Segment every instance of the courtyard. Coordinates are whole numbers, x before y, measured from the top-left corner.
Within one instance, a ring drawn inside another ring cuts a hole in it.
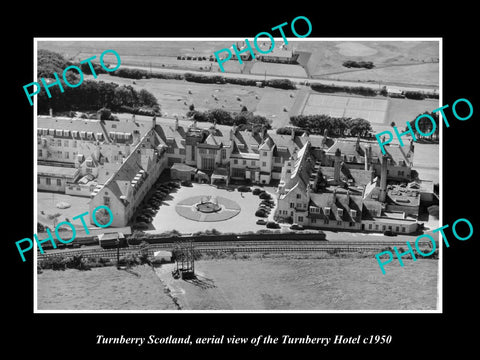
[[[229,232],[240,233],[248,231],[257,231],[261,229],[265,229],[265,225],[257,225],[256,222],[259,218],[254,215],[261,201],[259,197],[249,192],[240,192],[232,188],[225,188],[204,184],[193,183],[191,187],[185,186],[180,187],[176,192],[172,192],[168,198],[163,202],[150,225],[150,229],[146,230],[147,233],[159,233],[174,230],[184,233],[191,233],[215,229],[221,232]],[[208,216],[194,211],[195,206],[200,202],[202,198],[215,198],[221,205],[221,210]],[[263,189],[267,191],[275,198],[275,192],[273,187],[264,187]]]

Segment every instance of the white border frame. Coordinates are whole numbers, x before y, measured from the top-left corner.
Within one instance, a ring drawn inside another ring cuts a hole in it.
[[[257,314],[316,314],[333,313],[340,314],[373,313],[402,314],[406,313],[439,314],[443,313],[443,248],[441,239],[439,236],[439,263],[437,281],[437,302],[435,310],[39,310],[37,300],[37,251],[33,249],[34,287],[33,313],[77,313],[82,314],[88,313],[101,314],[110,313],[125,314],[132,313],[145,314],[185,314],[212,313],[217,314],[221,313],[236,314],[248,313]],[[155,41],[159,42],[178,41],[244,41],[245,38],[236,37],[192,38],[185,37],[163,38],[146,38],[78,37],[67,37],[63,38],[33,38],[34,44],[34,55],[33,78],[37,82],[37,42],[42,41],[130,41]],[[439,107],[443,106],[443,37],[373,37],[353,38],[349,37],[321,38],[316,37],[308,38],[292,38],[288,39],[294,42],[301,41],[313,41],[317,42],[340,41],[439,41]],[[34,111],[34,174],[33,178],[34,188],[34,233],[36,233],[37,215],[37,144],[37,101],[35,96],[33,107]],[[443,226],[443,125],[440,129],[439,154],[439,180],[440,210],[439,227]],[[284,39],[275,37],[275,41]],[[254,38],[246,38],[251,42]]]

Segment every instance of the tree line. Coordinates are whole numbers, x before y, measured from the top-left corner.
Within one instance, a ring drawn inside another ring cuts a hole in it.
[[[238,126],[239,130],[259,131],[263,126],[266,130],[271,129],[271,123],[264,117],[259,115],[255,115],[244,107],[240,113],[232,112],[234,113],[221,109],[213,109],[202,112],[194,109],[193,105],[191,105],[190,110],[187,114],[187,116],[200,122],[209,122],[221,125],[234,126]]]
[[[299,128],[306,130],[311,134],[324,134],[326,130],[330,135],[345,136],[345,135],[367,137],[371,136],[372,128],[370,122],[364,119],[358,118],[353,119],[344,117],[332,117],[328,115],[321,114],[319,115],[299,115],[290,117],[291,124]]]

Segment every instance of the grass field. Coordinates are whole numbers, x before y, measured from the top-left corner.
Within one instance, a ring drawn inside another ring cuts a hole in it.
[[[38,281],[37,304],[39,310],[173,310],[177,309],[173,301],[165,292],[164,286],[149,266],[137,266],[130,272],[119,270],[113,266],[108,267],[97,268],[87,271],[68,269],[64,271],[45,270],[42,274],[38,274],[37,281]]]
[[[111,267],[95,268],[89,271],[68,270],[64,271],[46,270],[38,276],[38,309],[59,310],[177,310],[173,299],[165,291],[166,286],[182,310],[403,310],[436,310],[438,261],[422,259],[416,261],[404,260],[405,266],[401,268],[397,261],[386,266],[387,273],[383,276],[373,255],[350,254],[345,257],[321,253],[317,255],[293,254],[284,255],[276,254],[227,255],[223,258],[207,258],[195,262],[197,279],[193,281],[174,280],[171,275],[174,264],[163,265],[154,271],[146,266],[134,267],[131,273]]]
[[[341,117],[362,118],[374,123],[384,124],[384,123],[388,105],[388,100],[384,98],[360,97],[323,95],[316,93],[311,93],[303,110],[303,115],[324,114],[334,117]]]
[[[438,86],[438,76],[439,68],[438,64],[429,64],[425,62],[437,61],[439,57],[439,46],[437,41],[397,41],[393,40],[377,41],[321,41],[313,38],[306,41],[288,41],[295,51],[305,51],[312,54],[305,65],[309,71],[311,75],[326,78],[360,81],[372,80],[384,82],[429,85]],[[234,41],[177,41],[38,41],[38,48],[51,50],[64,54],[68,59],[80,61],[94,55],[99,56],[105,49],[114,49],[121,55],[122,64],[146,67],[173,67],[197,69],[201,67],[209,66],[210,62],[205,63],[192,61],[176,60],[176,56],[204,56],[208,57],[218,50],[230,47]],[[369,70],[348,69],[341,65],[346,60],[373,61],[377,68]],[[225,65],[228,72],[239,72],[241,67],[236,61],[227,61]],[[285,72],[284,67],[277,64],[269,64],[267,73]],[[218,65],[213,63],[212,70],[217,71]],[[255,71],[262,66],[254,64]],[[297,74],[297,69],[289,75]]]
[[[90,199],[85,197],[81,197],[49,192],[37,192],[37,211],[38,221],[44,225],[54,228],[53,224],[53,220],[48,218],[48,215],[59,213],[60,215],[57,219],[56,224],[68,218],[70,222],[74,225],[76,229],[84,229],[80,219],[72,221],[72,218],[85,212],[89,211],[89,204]],[[57,208],[56,204],[60,202],[65,202],[70,204],[71,206],[65,209]],[[88,226],[94,226],[89,224]]]

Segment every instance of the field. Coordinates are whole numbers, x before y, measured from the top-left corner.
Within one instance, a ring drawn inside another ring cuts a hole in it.
[[[380,124],[384,123],[388,105],[388,100],[383,98],[340,96],[323,95],[312,93],[309,97],[302,113],[305,115],[324,114],[334,117],[341,117],[362,118],[371,122]]]
[[[358,81],[377,81],[383,83],[392,83],[439,86],[439,67],[437,61],[439,57],[439,46],[437,41],[396,41],[387,40],[383,41],[292,41],[295,50],[312,52],[312,54],[306,65],[313,77]],[[372,61],[376,68],[372,69],[360,69],[342,67],[342,63],[347,60],[364,61]]]
[[[71,269],[60,271],[46,270],[37,277],[38,284],[37,305],[39,310],[175,310],[176,306],[172,300],[165,292],[163,284],[148,266],[139,266],[134,268],[132,272],[122,271],[113,266],[101,268],[94,268],[88,271],[82,271]]]
[[[157,275],[148,267],[136,267],[132,269],[137,275],[111,267],[98,268],[87,271],[70,270],[62,271],[47,270],[38,275],[38,309],[87,310],[176,310],[173,300],[165,292],[166,285],[182,310],[188,310],[432,310],[436,309],[438,260],[420,259],[416,261],[406,260],[403,268],[396,262],[386,266],[386,275],[382,274],[373,255],[346,255],[347,257],[324,254],[307,255],[303,254],[275,255],[264,254],[244,255],[236,254],[214,259],[208,258],[196,261],[195,265],[197,277],[194,281],[174,280],[171,275],[173,263],[155,269]]]
[[[313,38],[306,41],[288,41],[295,50],[312,53],[306,64],[302,64],[313,77],[357,81],[376,81],[384,83],[439,86],[439,67],[437,62],[439,57],[439,46],[437,41],[321,41]],[[122,64],[144,67],[158,67],[179,68],[195,70],[204,70],[212,65],[212,71],[218,72],[218,64],[207,61],[197,61],[177,60],[176,56],[203,56],[208,57],[218,50],[230,47],[234,41],[176,41],[39,41],[38,48],[58,51],[71,60],[82,60],[94,55],[99,56],[105,49],[114,49],[121,55]],[[269,74],[297,76],[304,76],[305,70],[273,64],[266,65],[259,63],[253,65],[253,73],[263,74],[265,65]],[[341,65],[346,60],[373,61],[376,69],[349,69]],[[226,71],[237,73],[244,67],[235,61],[227,61],[225,65]]]

